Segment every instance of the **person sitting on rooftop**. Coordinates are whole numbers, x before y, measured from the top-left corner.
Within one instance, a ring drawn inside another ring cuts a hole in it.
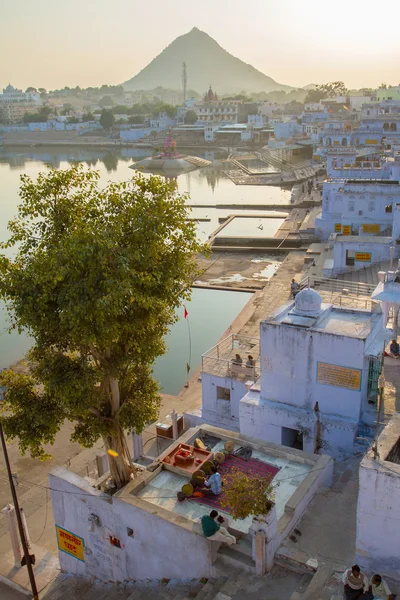
[[[231,361],[233,365],[237,365],[241,366],[243,363],[243,361],[240,355],[241,354],[236,353],[235,356],[235,358]]]
[[[390,348],[390,355],[395,358],[399,358],[400,354],[400,347],[396,339],[394,339],[391,341]]]
[[[212,510],[209,515],[204,515],[201,519],[203,533],[208,539],[221,542],[225,542],[230,545],[235,544],[237,540],[233,535],[229,534],[226,528],[219,525],[215,520],[218,516],[218,512],[216,510]]]
[[[255,361],[252,355],[248,355],[248,358],[246,362],[246,367],[254,367],[255,365]]]

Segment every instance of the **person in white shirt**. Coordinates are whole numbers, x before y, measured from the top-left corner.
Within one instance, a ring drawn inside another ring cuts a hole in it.
[[[379,574],[375,574],[370,581],[369,589],[362,598],[362,600],[393,600],[393,596],[386,582],[382,578]]]
[[[362,573],[358,565],[353,565],[352,568],[345,571],[342,578],[342,581],[344,585],[344,596],[345,600],[357,600],[363,597],[364,592],[368,590],[369,583],[367,578],[364,573]]]

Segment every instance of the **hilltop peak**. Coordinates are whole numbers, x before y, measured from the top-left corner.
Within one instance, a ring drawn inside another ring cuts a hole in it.
[[[255,92],[292,89],[279,83],[232,55],[220,46],[216,40],[195,26],[188,32],[176,38],[154,59],[141,71],[135,76],[123,84],[125,90],[150,90],[160,86],[177,90],[182,88],[182,63],[186,62],[188,82],[188,87],[200,93],[204,93],[209,89],[210,81],[219,95],[226,93],[239,93],[243,90]]]

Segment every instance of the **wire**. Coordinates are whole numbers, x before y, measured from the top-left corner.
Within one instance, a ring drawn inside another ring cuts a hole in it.
[[[49,495],[49,490],[46,489],[46,506],[45,519],[43,529],[41,534],[39,538],[33,542],[31,543],[36,544],[41,540],[41,539],[45,532],[47,524],[48,513]]]

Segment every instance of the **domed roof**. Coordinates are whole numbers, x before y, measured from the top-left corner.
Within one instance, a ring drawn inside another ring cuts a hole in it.
[[[295,312],[300,315],[307,316],[317,316],[320,314],[321,310],[322,299],[319,293],[313,289],[309,288],[305,288],[298,293],[295,298]]]

